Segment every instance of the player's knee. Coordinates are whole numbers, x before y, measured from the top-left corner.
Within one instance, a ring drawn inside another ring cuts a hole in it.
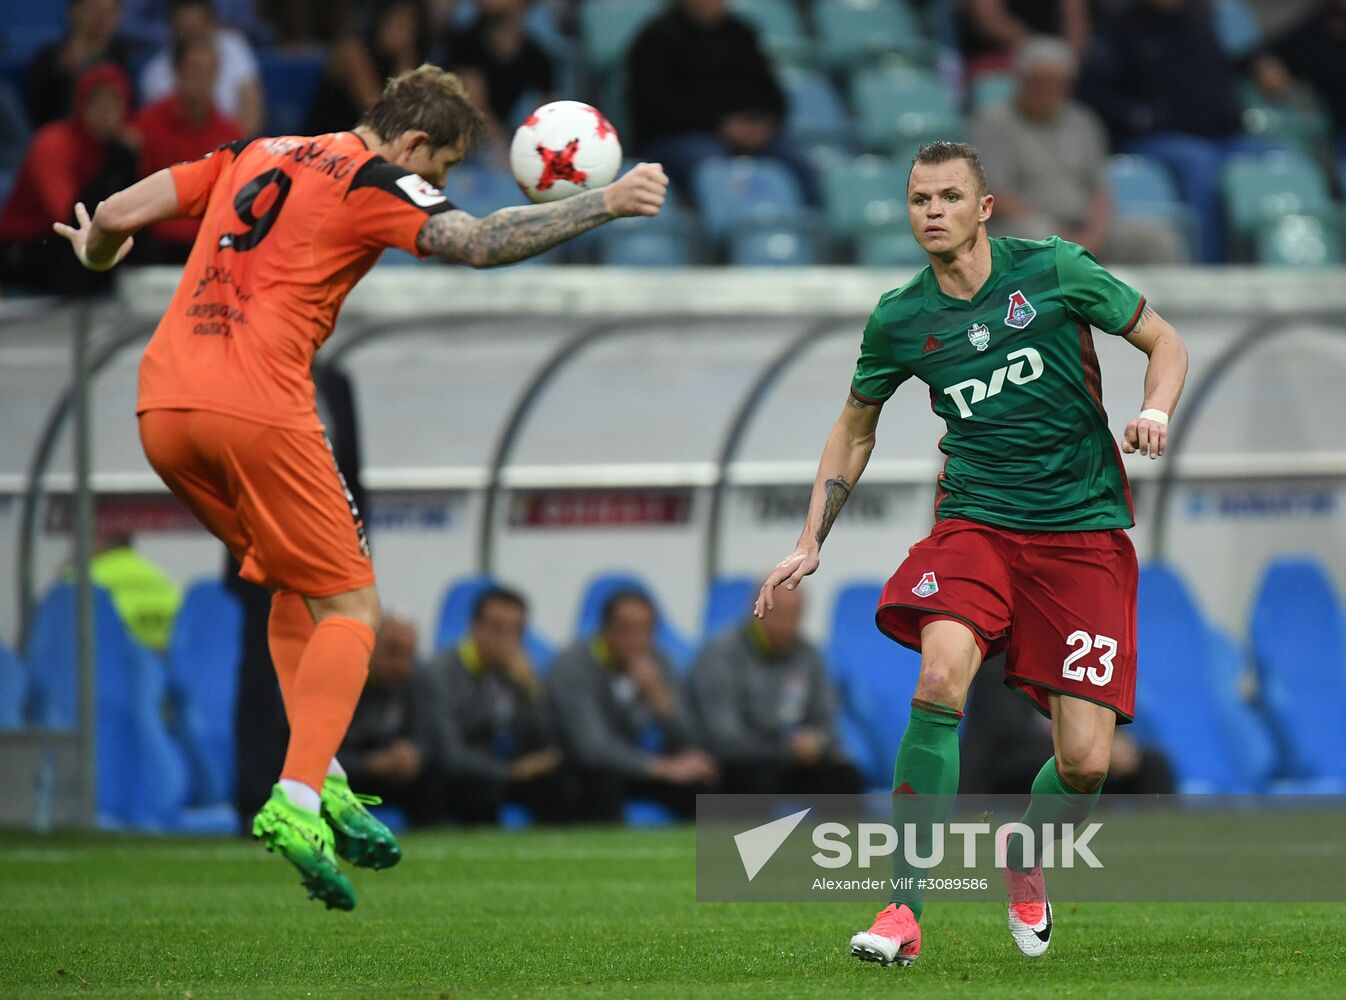
[[[1109,755],[1107,748],[1095,746],[1080,752],[1065,752],[1057,756],[1057,767],[1062,780],[1073,789],[1084,792],[1091,792],[1103,782],[1107,775],[1109,764]]]
[[[923,661],[915,695],[918,699],[958,708],[962,705],[965,700],[971,677],[970,665],[955,656],[937,652],[926,655]]]
[[[381,606],[377,591],[374,587],[370,587],[326,598],[309,600],[315,620],[320,621],[329,617],[340,617],[363,623],[376,633],[382,624]]]

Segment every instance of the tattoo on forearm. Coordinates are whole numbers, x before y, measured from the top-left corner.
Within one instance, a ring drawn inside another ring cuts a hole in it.
[[[431,253],[451,261],[482,267],[511,263],[531,257],[595,227],[611,218],[605,206],[602,191],[593,191],[548,204],[507,208],[478,219],[458,210],[431,217],[423,227],[418,239],[418,247],[425,253]]]
[[[851,486],[843,475],[839,475],[825,482],[825,498],[822,519],[816,534],[816,541],[821,545],[824,541],[841,509],[848,497],[851,490]]]
[[[852,394],[848,394],[846,405],[851,408],[858,409],[866,409],[875,405],[859,398]]]
[[[1155,315],[1154,311],[1148,303],[1144,307],[1140,316],[1136,324],[1136,329],[1142,326]]]

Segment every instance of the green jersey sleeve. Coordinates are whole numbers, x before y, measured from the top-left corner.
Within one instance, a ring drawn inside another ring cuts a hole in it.
[[[1058,239],[1056,249],[1056,264],[1058,281],[1066,305],[1073,313],[1104,332],[1117,336],[1129,334],[1139,320],[1145,305],[1145,299],[1138,291],[1114,276],[1099,264],[1091,253],[1079,245]]]
[[[861,351],[851,385],[851,394],[861,401],[869,403],[881,403],[889,399],[901,383],[910,377],[910,373],[902,368],[895,355],[891,336],[880,315],[880,307],[876,307],[870,315],[863,334]]]

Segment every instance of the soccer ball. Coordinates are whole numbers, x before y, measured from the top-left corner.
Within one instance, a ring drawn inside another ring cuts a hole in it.
[[[604,186],[613,181],[621,163],[622,149],[615,129],[598,109],[578,101],[556,101],[537,108],[517,129],[511,145],[510,158],[513,174],[523,192],[534,202],[550,202]]]

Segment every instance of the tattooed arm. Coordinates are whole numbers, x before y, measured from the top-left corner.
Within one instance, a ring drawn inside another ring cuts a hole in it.
[[[421,230],[416,244],[422,253],[435,255],[452,262],[482,268],[511,263],[534,256],[616,217],[657,214],[663,203],[668,181],[658,164],[641,164],[609,186],[552,203],[503,209],[479,219],[458,210],[429,217]]]
[[[773,590],[782,584],[788,589],[795,589],[803,578],[818,569],[820,549],[837,517],[866,466],[875,443],[875,433],[882,404],[873,404],[851,395],[829,433],[818,468],[807,518],[794,552],[776,566],[761,589],[754,613],[760,618],[773,607]]]
[[[1182,392],[1188,367],[1187,349],[1181,337],[1175,329],[1147,304],[1135,328],[1125,337],[1129,342],[1147,355],[1149,359],[1145,377],[1142,415],[1126,424],[1121,448],[1128,453],[1138,452],[1155,459],[1166,451],[1168,429],[1166,417],[1172,416]]]

